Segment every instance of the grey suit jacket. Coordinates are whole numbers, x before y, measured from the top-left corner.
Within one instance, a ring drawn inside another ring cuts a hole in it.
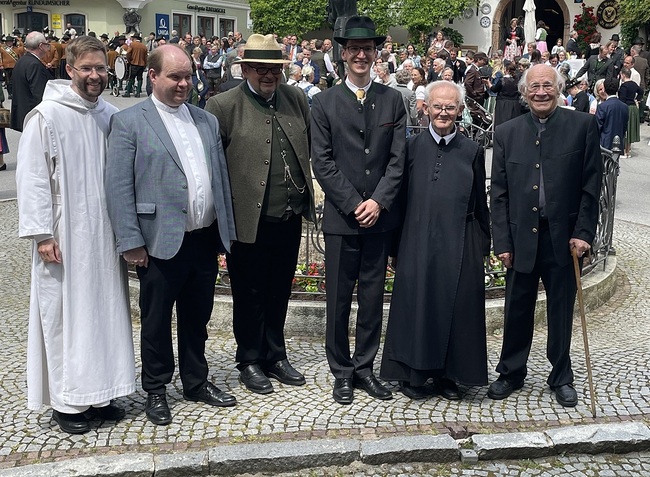
[[[109,137],[105,181],[108,211],[116,236],[118,253],[144,246],[150,255],[160,259],[170,259],[176,255],[183,241],[187,218],[186,211],[188,204],[187,180],[178,154],[159,114],[151,98],[112,116]],[[200,109],[187,104],[203,141],[210,174],[220,238],[225,249],[229,250],[231,241],[236,239],[232,202],[228,172],[216,118]]]

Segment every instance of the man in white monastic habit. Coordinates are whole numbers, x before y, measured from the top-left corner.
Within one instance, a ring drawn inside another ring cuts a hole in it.
[[[37,410],[46,405],[53,407],[53,418],[66,433],[79,434],[90,430],[89,419],[120,420],[126,413],[112,399],[135,392],[135,368],[125,263],[116,251],[114,234],[107,214],[104,187],[104,169],[110,117],[118,110],[100,97],[108,80],[106,49],[99,39],[81,35],[67,46],[67,72],[72,79],[51,81],[47,84],[42,102],[27,117],[18,150],[17,181],[20,237],[33,240],[32,276],[27,359],[28,409]]]

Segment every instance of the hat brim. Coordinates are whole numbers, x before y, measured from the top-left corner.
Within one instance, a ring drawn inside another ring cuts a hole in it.
[[[353,35],[346,37],[332,37],[338,44],[345,45],[347,41],[352,40],[374,40],[376,44],[381,44],[386,40],[386,36],[364,36],[366,35],[358,36]]]
[[[280,64],[288,64],[292,62],[291,60],[279,59],[272,59],[250,58],[248,59],[244,58],[237,60],[233,61],[233,64],[250,63],[257,63]]]

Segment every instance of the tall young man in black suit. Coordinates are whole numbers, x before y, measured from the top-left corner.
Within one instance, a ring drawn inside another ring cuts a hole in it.
[[[341,57],[348,65],[348,76],[342,84],[315,96],[312,103],[311,154],[314,172],[326,195],[322,229],[325,235],[325,257],[327,265],[327,308],[326,351],[329,364],[335,379],[333,399],[342,404],[350,404],[353,399],[353,387],[359,387],[377,399],[391,399],[392,393],[376,379],[373,373],[373,362],[379,347],[381,329],[385,272],[393,233],[400,223],[399,209],[396,204],[404,166],[406,113],[401,95],[398,91],[371,81],[370,70],[377,54],[376,46],[384,41],[385,37],[376,35],[374,22],[368,17],[353,16],[348,19],[343,36],[334,38],[342,47]],[[353,290],[358,279],[358,308],[355,351],[350,355],[348,329]]]

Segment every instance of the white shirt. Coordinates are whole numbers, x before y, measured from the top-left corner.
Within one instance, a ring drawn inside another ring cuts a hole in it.
[[[211,179],[204,148],[197,128],[187,106],[183,104],[175,109],[161,102],[152,94],[151,98],[161,118],[178,154],[187,179],[188,191],[188,209],[186,229],[188,231],[208,227],[216,218],[213,195],[211,188]]]

